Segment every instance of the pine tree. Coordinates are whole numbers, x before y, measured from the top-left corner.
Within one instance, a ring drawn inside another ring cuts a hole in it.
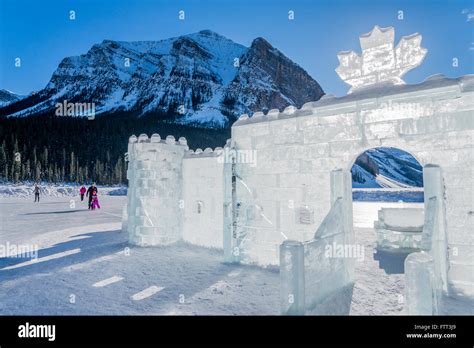
[[[75,166],[76,170],[76,182],[78,182],[78,184],[81,180],[79,172],[79,160],[80,159],[76,158],[76,162]]]
[[[41,181],[41,162],[37,162],[37,164],[35,170],[35,181],[37,182]]]
[[[114,179],[113,179],[115,183],[122,183],[123,179],[122,177],[123,175],[123,166],[122,157],[119,157],[116,164],[115,168],[115,172]]]
[[[18,183],[20,179],[21,175],[21,155],[19,151],[18,142],[16,138],[15,137],[13,152],[13,167],[12,169],[13,179],[15,183]]]
[[[59,176],[60,176],[57,164],[56,162],[54,165],[53,173],[55,174],[53,174],[54,180],[53,178],[54,183],[58,183],[60,180]]]
[[[45,168],[47,168],[49,158],[49,154],[48,149],[45,145],[43,152],[43,154],[42,163]]]
[[[74,182],[76,179],[75,163],[76,163],[74,155],[74,153],[72,150],[70,158],[69,175],[69,180],[70,182]]]
[[[7,173],[8,175],[7,168],[7,157],[5,149],[6,148],[5,139],[0,147],[0,167],[2,170],[2,172],[0,172],[0,178],[5,179],[3,180],[8,180]]]
[[[26,161],[25,168],[26,174],[23,180],[29,180],[27,181],[31,180],[31,170],[30,161],[28,158]]]
[[[37,168],[36,167],[37,163],[37,159],[36,146],[34,146],[33,151],[33,167]]]
[[[47,177],[48,182],[54,182],[54,175],[53,166],[50,164],[48,168],[48,172]]]

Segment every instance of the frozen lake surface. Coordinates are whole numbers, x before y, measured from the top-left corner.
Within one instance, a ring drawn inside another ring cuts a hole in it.
[[[102,210],[89,211],[84,203],[77,200],[71,207],[71,197],[44,197],[38,205],[29,198],[0,197],[0,213],[1,220],[0,243],[38,245],[38,259],[34,262],[24,258],[0,258],[0,313],[18,315],[74,315],[78,314],[93,315],[173,314],[230,315],[279,315],[279,270],[240,265],[222,264],[222,252],[181,243],[166,247],[144,248],[128,246],[126,233],[121,232],[121,212],[126,200],[125,196],[100,196]],[[374,253],[375,235],[372,226],[381,202],[354,202],[354,216],[356,243],[364,244],[365,256],[361,262],[356,261],[356,282],[353,288],[350,313],[355,315],[402,314],[404,285],[403,258]],[[402,205],[391,201],[381,205],[393,207]],[[423,205],[415,203],[402,203],[406,207]]]

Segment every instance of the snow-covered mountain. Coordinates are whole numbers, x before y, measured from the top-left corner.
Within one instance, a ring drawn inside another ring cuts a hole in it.
[[[125,42],[106,40],[93,46],[86,54],[63,59],[44,89],[21,102],[0,111],[3,115],[24,116],[53,110],[56,104],[64,102],[95,103],[95,112],[99,114],[120,111],[131,111],[141,114],[156,112],[175,115],[175,122],[208,126],[226,126],[241,114],[259,111],[265,108],[283,108],[289,105],[300,106],[306,102],[318,100],[324,93],[321,87],[307,72],[262,38],[256,38],[248,48],[209,30],[205,30],[196,33],[159,41]]]
[[[358,157],[352,168],[353,187],[358,188],[394,188],[423,187],[422,167],[415,158],[408,153],[395,148],[386,148],[385,147],[368,150]]]
[[[18,101],[24,97],[4,89],[1,89],[0,92],[0,107],[2,107],[12,103]]]

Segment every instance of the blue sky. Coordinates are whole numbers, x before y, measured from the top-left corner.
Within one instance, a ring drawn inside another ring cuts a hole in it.
[[[358,36],[369,31],[376,25],[395,27],[396,41],[402,36],[418,32],[423,35],[422,46],[428,49],[428,53],[422,65],[408,73],[404,78],[408,83],[417,83],[438,72],[453,77],[474,72],[473,62],[474,56],[474,20],[467,21],[468,15],[463,10],[473,13],[473,1],[455,0],[383,0],[205,0],[0,0],[0,89],[4,88],[20,94],[26,94],[44,87],[59,63],[64,57],[86,53],[92,45],[105,39],[128,41],[147,40],[157,40],[194,32],[204,29],[210,29],[248,47],[254,38],[261,36],[301,66],[318,81],[326,92],[338,95],[346,94],[348,87],[333,70],[338,66],[337,53],[344,50],[360,51]],[[186,17],[184,21],[177,19],[179,10],[184,10]],[[296,15],[293,21],[288,20],[288,10],[293,10]],[[77,12],[75,21],[69,20],[69,10]],[[20,69],[14,66],[16,56],[22,60]],[[453,58],[458,58],[459,67],[452,67]],[[399,11],[403,11],[403,20],[398,20]]]

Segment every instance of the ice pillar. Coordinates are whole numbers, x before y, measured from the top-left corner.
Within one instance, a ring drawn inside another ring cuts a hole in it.
[[[425,206],[425,213],[426,215],[430,198],[435,197],[437,206],[432,237],[430,254],[433,258],[434,262],[434,269],[436,278],[441,284],[437,286],[444,291],[447,291],[447,259],[448,255],[447,251],[446,214],[444,191],[444,183],[441,168],[437,165],[429,164],[424,167],[423,171]]]
[[[434,281],[434,262],[432,257],[426,252],[419,252],[408,255],[405,261],[405,273],[406,277],[405,294],[406,312],[410,315],[432,315],[436,313],[436,308],[437,304],[435,290],[433,287]]]
[[[330,181],[331,189],[331,205],[332,207],[338,198],[342,198],[342,214],[341,219],[343,219],[344,239],[345,246],[354,246],[353,220],[352,205],[352,177],[350,171],[345,171],[341,169],[338,169],[331,171]],[[354,259],[350,258],[345,259],[346,267],[346,278],[347,283],[353,282],[354,276]]]
[[[280,274],[281,284],[280,295],[282,314],[285,315],[303,315],[305,312],[305,291],[304,268],[304,247],[301,242],[286,240],[280,246]]]

